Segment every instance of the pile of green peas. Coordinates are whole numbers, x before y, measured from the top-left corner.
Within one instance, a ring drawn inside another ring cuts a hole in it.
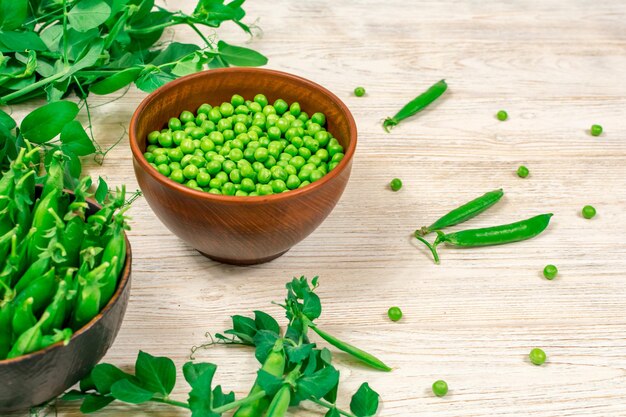
[[[288,103],[280,98],[270,105],[265,95],[257,94],[252,101],[244,99],[241,95],[234,94],[230,101],[214,107],[206,103],[201,105],[195,113],[185,110],[177,117],[170,118],[167,129],[151,132],[147,137],[146,160],[163,175],[192,189],[216,194],[234,196],[260,196],[280,193],[304,187],[320,179],[337,166],[344,157],[344,149],[326,128],[326,116],[319,112],[309,115],[301,110],[299,102]]]

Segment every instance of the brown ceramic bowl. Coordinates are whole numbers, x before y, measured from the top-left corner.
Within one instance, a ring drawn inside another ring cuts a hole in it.
[[[58,396],[88,374],[95,365],[100,361],[112,344],[120,328],[129,299],[131,274],[131,248],[127,238],[126,260],[116,291],[109,302],[99,314],[74,334],[67,347],[60,342],[45,349],[12,359],[0,360],[0,415],[6,412],[22,410],[44,403]],[[100,207],[94,203],[89,201],[89,214],[96,212]]]
[[[349,179],[357,138],[356,124],[348,108],[331,92],[319,85],[300,77],[272,70],[247,68],[227,68],[207,71],[183,77],[167,84],[151,94],[140,104],[131,121],[129,134],[135,173],[146,200],[160,220],[177,236],[206,256],[221,262],[244,265],[262,263],[280,256],[315,230],[332,210],[340,198]],[[265,94],[271,103],[280,97],[288,102],[298,101],[302,109],[310,114],[318,111],[327,114],[327,128],[345,149],[345,156],[338,166],[321,179],[306,187],[275,195],[247,197],[215,195],[190,189],[163,176],[144,159],[148,132],[164,129],[170,117],[177,116],[185,109],[194,111],[204,102],[214,105],[230,100],[233,94],[239,94],[248,99],[259,93]]]

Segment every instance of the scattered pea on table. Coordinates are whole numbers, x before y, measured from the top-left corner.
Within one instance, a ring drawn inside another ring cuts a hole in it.
[[[557,275],[558,274],[558,270],[556,266],[551,264],[544,266],[543,274],[545,278],[549,280],[553,280]]]
[[[542,349],[538,348],[535,348],[530,351],[529,356],[531,362],[535,365],[539,366],[545,363],[546,359],[546,354]]]
[[[593,206],[589,205],[585,205],[582,210],[582,215],[585,219],[589,219],[593,218],[596,214],[596,210]]]
[[[496,116],[498,120],[503,121],[507,120],[508,119],[508,115],[506,111],[502,110],[501,110],[497,112]]]
[[[355,96],[360,97],[362,97],[365,93],[365,89],[362,87],[356,87],[354,90],[354,92]]]
[[[448,392],[448,387],[447,383],[443,380],[436,380],[432,385],[432,390],[434,394],[438,397],[442,397],[445,396]]]
[[[399,321],[402,318],[403,314],[400,308],[396,306],[395,306],[388,308],[388,315],[389,319],[395,322]]]
[[[520,178],[524,178],[528,177],[529,173],[529,169],[526,166],[522,165],[517,170],[517,174]]]
[[[599,136],[602,134],[603,130],[602,126],[600,125],[595,124],[591,126],[590,132],[592,136]]]
[[[393,191],[397,191],[401,189],[403,184],[401,180],[398,178],[393,178],[390,183],[390,187],[392,190]]]

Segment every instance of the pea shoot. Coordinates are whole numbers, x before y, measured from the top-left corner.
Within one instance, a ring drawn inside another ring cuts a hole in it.
[[[400,320],[402,318],[403,314],[400,308],[396,306],[394,306],[389,308],[387,313],[390,320],[396,322]]]
[[[403,185],[402,181],[398,178],[395,178],[391,180],[390,185],[391,190],[395,192],[399,191],[402,187]]]
[[[582,210],[582,216],[586,219],[590,219],[596,216],[596,210],[593,206],[589,205],[585,205]]]
[[[528,177],[529,173],[529,170],[526,166],[522,165],[520,166],[519,166],[517,170],[517,174],[520,178],[524,178]]]
[[[545,352],[542,349],[538,348],[534,348],[530,351],[529,356],[529,358],[532,364],[539,366],[545,363],[547,357]]]
[[[448,392],[448,384],[443,380],[436,380],[432,385],[432,390],[434,394],[438,397],[442,397],[446,395]]]
[[[354,92],[355,96],[360,97],[364,96],[365,94],[365,89],[362,87],[356,87],[354,90]]]
[[[501,110],[497,112],[496,116],[499,121],[505,121],[508,119],[508,115],[506,111],[502,110]]]
[[[558,270],[556,266],[551,264],[544,266],[543,273],[544,277],[549,280],[553,280],[557,275],[558,274]]]
[[[599,136],[602,134],[603,130],[602,126],[597,124],[593,124],[591,127],[590,132],[592,136]]]

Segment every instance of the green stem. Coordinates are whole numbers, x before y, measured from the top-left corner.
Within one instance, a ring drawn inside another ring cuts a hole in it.
[[[68,46],[67,25],[67,4],[66,0],[63,0],[63,44],[64,52],[63,57],[65,65],[66,67],[68,64]]]
[[[206,43],[207,47],[214,47],[214,44],[207,39],[204,35],[197,27],[194,23],[187,21],[189,22],[186,22],[198,35],[202,40]]]
[[[267,395],[265,391],[260,391],[256,393],[243,398],[213,409],[211,411],[217,414],[221,414],[225,412],[257,400],[261,399]]]
[[[330,409],[335,408],[339,413],[339,414],[343,415],[347,417],[356,417],[355,415],[351,413],[338,408],[333,404],[321,399],[309,398],[309,401],[311,401],[323,407]]]
[[[30,85],[12,93],[4,96],[0,98],[0,104],[5,104],[11,100],[18,98],[28,93],[37,89],[42,86],[53,82],[67,75],[68,69],[64,70],[47,78],[44,78]]]
[[[417,239],[426,245],[430,250],[434,258],[435,263],[439,265],[440,261],[436,248],[437,242],[433,245],[431,244],[425,239],[418,234],[420,234],[419,230],[416,230],[414,235],[416,239]]]
[[[184,402],[173,400],[172,400],[165,398],[153,398],[149,401],[155,402],[162,403],[170,405],[188,409],[190,408],[188,404]]]
[[[172,21],[168,22],[167,22],[154,26],[145,28],[135,29],[128,29],[126,32],[130,34],[148,34],[154,32],[158,30],[164,29],[168,27],[180,24],[180,22]]]

